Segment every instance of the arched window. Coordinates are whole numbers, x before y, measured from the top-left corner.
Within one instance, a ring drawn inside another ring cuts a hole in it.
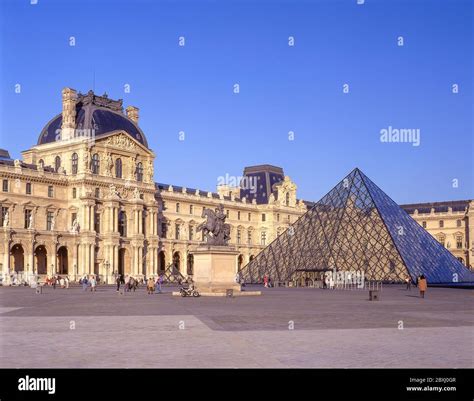
[[[445,235],[441,234],[437,236],[438,240],[442,246],[445,246],[445,242],[446,238]]]
[[[72,162],[71,169],[72,174],[77,174],[78,170],[78,157],[77,153],[73,153],[72,155],[71,164]]]
[[[55,172],[58,172],[60,167],[61,167],[61,158],[58,156],[56,156],[55,159],[55,165],[54,163],[55,168]]]
[[[122,178],[122,161],[119,157],[115,162],[115,174],[116,178]]]
[[[38,165],[42,167],[40,168],[44,168],[44,161],[45,160],[41,159],[38,161]]]
[[[120,211],[119,213],[118,220],[119,230],[120,236],[125,237],[127,236],[127,221],[126,214],[124,211]]]
[[[194,260],[194,256],[191,254],[188,255],[187,264],[187,274],[189,275],[193,275]]]
[[[96,152],[92,157],[91,166],[91,170],[93,174],[99,174],[100,166],[100,161],[99,156]]]
[[[136,170],[136,177],[137,181],[142,182],[143,180],[143,166],[141,162],[140,161],[137,165]]]

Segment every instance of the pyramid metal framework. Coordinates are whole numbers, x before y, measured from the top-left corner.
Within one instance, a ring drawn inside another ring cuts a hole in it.
[[[422,273],[430,284],[474,283],[474,274],[470,271],[357,168],[356,168],[283,233],[279,236],[242,269],[241,274],[246,282],[261,283],[266,273],[275,281],[287,281],[300,272],[322,272],[335,269],[339,271],[363,271],[366,280],[376,280],[388,282],[401,282],[410,277],[413,282]]]

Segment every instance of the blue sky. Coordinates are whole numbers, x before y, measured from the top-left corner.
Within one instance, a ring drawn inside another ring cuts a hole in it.
[[[337,1],[86,1],[56,1],[40,0],[33,6],[29,0],[0,0],[0,75],[0,147],[8,149],[14,158],[35,143],[43,126],[61,110],[61,88],[68,86],[84,93],[91,89],[140,108],[140,125],[156,155],[155,168],[157,181],[214,191],[218,176],[242,174],[243,166],[266,163],[280,166],[298,184],[298,197],[316,201],[356,166],[399,203],[474,198],[472,93],[473,79],[473,9],[471,1],[449,0],[366,1],[359,6],[357,0]],[[420,130],[420,147],[409,143],[381,143],[380,130],[389,127]],[[288,36],[295,37],[295,46],[288,46]],[[452,84],[459,84],[459,94],[452,93]],[[178,46],[179,36],[185,37],[185,47]],[[240,94],[232,92],[235,83],[240,84]],[[404,46],[397,46],[398,36],[403,36]],[[185,131],[185,141],[179,141],[179,131]],[[288,131],[294,131],[294,141],[288,141]],[[75,37],[75,46],[68,45],[70,36]],[[343,84],[349,84],[349,93],[343,93]],[[452,187],[453,179],[458,179],[459,187]],[[15,93],[15,86],[20,83],[21,93]],[[126,84],[130,85],[130,93],[123,92]]]

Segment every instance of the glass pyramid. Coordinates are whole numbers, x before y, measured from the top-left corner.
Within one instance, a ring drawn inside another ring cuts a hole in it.
[[[429,284],[447,284],[474,283],[474,273],[471,272],[379,188],[366,176],[356,168],[283,233],[257,255],[257,257],[244,267],[241,273],[246,282],[260,283],[266,273],[275,281],[288,281],[298,272],[322,272],[330,270],[364,272],[365,279],[370,281],[401,282],[410,277],[413,282],[421,273],[426,277]]]

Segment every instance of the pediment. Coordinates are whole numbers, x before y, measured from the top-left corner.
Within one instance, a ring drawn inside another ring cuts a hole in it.
[[[128,151],[134,153],[145,153],[150,156],[154,156],[153,152],[142,144],[133,138],[126,132],[122,130],[117,130],[119,131],[114,131],[102,136],[96,140],[96,145],[102,145],[108,148],[112,149],[116,149]]]

